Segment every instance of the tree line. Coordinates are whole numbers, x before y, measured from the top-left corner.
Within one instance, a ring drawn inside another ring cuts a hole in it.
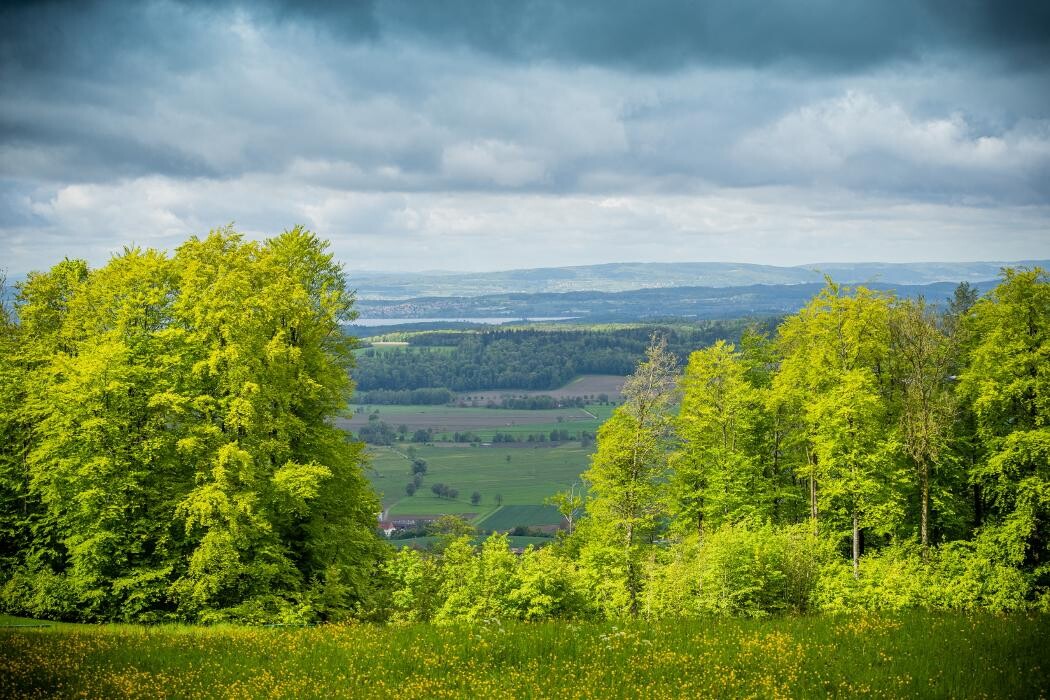
[[[358,387],[370,396],[386,396],[376,390],[410,391],[420,387],[442,387],[456,392],[500,389],[543,390],[558,388],[580,374],[628,375],[644,354],[649,336],[657,329],[665,337],[672,351],[682,353],[725,337],[738,337],[746,325],[743,321],[704,322],[690,327],[638,327],[595,330],[532,330],[528,329],[421,333],[408,336],[412,345],[399,351],[383,352],[368,349],[359,354],[355,374]]]

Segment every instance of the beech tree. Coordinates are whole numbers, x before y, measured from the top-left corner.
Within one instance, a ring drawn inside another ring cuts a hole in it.
[[[339,267],[314,235],[298,227],[262,243],[246,242],[229,227],[183,244],[171,258],[152,250],[128,249],[94,272],[78,261],[64,261],[47,273],[31,275],[20,291],[18,332],[24,339],[17,363],[26,375],[24,418],[33,428],[26,455],[29,497],[39,499],[42,528],[17,568],[13,597],[40,601],[43,588],[55,592],[54,610],[33,610],[93,619],[267,619],[342,615],[365,596],[380,548],[373,528],[379,505],[360,470],[361,448],[328,421],[346,406],[350,392],[351,343],[339,325],[352,317],[352,302]]]
[[[674,458],[674,470],[671,480],[673,511],[678,521],[688,523],[686,528],[702,535],[705,527],[718,528],[723,522],[736,522],[749,518],[759,519],[766,514],[769,503],[769,490],[762,473],[760,460],[751,448],[757,428],[761,401],[758,390],[748,382],[747,368],[732,344],[719,341],[711,347],[692,353],[682,379],[682,403],[676,422],[677,434],[683,445]]]
[[[969,365],[960,378],[960,393],[972,404],[983,454],[971,477],[980,485],[992,511],[988,534],[994,537],[1012,564],[1029,568],[1045,591],[1050,585],[1050,283],[1046,270],[1036,269],[1005,269],[1005,280],[987,297],[976,303],[971,312],[975,341]]]
[[[862,530],[868,526],[881,533],[890,533],[903,515],[897,503],[899,474],[893,458],[896,435],[885,406],[889,341],[888,317],[891,298],[861,287],[850,290],[830,282],[799,314],[787,320],[781,329],[780,340],[784,358],[777,380],[779,390],[796,407],[805,430],[806,470],[810,487],[811,517],[815,523],[819,513],[827,511],[833,527],[846,529],[850,533],[854,575],[858,575]]]
[[[672,426],[670,407],[676,396],[676,358],[666,350],[666,344],[654,336],[646,354],[646,358],[626,381],[622,393],[625,400],[599,430],[596,451],[590,467],[582,476],[590,484],[591,496],[587,503],[587,514],[590,520],[588,532],[597,551],[591,553],[604,558],[619,574],[627,612],[637,617],[642,584],[641,561],[647,545],[651,544],[662,510],[662,484],[666,471],[666,454]]]
[[[933,473],[947,456],[954,409],[953,395],[949,377],[952,354],[949,339],[939,326],[937,315],[921,298],[915,301],[903,300],[896,304],[890,316],[892,347],[890,355],[895,383],[899,399],[899,425],[904,449],[912,463],[919,486],[920,540],[925,554],[929,545],[931,485],[933,481]],[[947,499],[940,498],[941,503],[947,507]]]

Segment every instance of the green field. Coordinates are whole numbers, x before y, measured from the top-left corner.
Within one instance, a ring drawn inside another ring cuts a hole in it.
[[[553,505],[504,505],[477,521],[477,526],[483,530],[504,531],[512,529],[520,525],[559,525],[564,518]]]
[[[389,540],[390,545],[396,548],[403,546],[413,547],[421,549],[425,549],[441,540],[439,536],[424,536],[419,537]],[[508,536],[508,541],[510,546],[516,548],[522,548],[530,546],[539,547],[545,546],[555,541],[553,537]],[[476,544],[481,544],[485,538],[484,536],[479,536],[475,538]]]
[[[496,496],[501,494],[504,505],[541,505],[548,496],[570,487],[588,467],[591,448],[582,449],[578,443],[567,443],[558,446],[472,447],[468,445],[421,445],[399,444],[394,447],[370,447],[371,467],[367,474],[392,516],[473,513],[484,515],[497,507]],[[408,456],[409,447],[413,448],[416,456],[426,461],[428,469],[422,485],[415,495],[410,497],[405,494],[405,486],[411,479],[411,461]],[[459,497],[455,500],[439,498],[430,491],[430,486],[440,482],[459,490]],[[483,496],[479,506],[470,504],[470,497],[475,490]]]
[[[1050,684],[1050,663],[1046,654],[1050,617],[933,614],[916,611],[896,616],[828,616],[762,619],[718,619],[615,623],[567,622],[382,626],[363,624],[295,629],[275,629],[222,626],[57,625],[47,628],[0,628],[0,697],[237,698],[359,697],[364,698],[533,698],[850,697],[1045,698]]]
[[[596,433],[601,424],[611,415],[614,406],[595,404],[582,408],[569,408],[545,410],[522,410],[416,405],[391,405],[367,406],[363,412],[353,414],[352,418],[337,418],[336,423],[345,429],[353,431],[368,423],[370,414],[378,410],[378,418],[395,428],[404,424],[410,433],[420,429],[433,429],[436,440],[449,440],[454,432],[472,432],[484,441],[491,441],[496,433],[512,434],[522,437],[564,429],[573,434],[583,432]],[[350,410],[354,411],[361,407],[353,405]]]

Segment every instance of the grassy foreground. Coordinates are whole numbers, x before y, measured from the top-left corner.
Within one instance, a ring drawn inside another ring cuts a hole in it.
[[[460,627],[355,625],[294,629],[109,625],[58,625],[48,628],[0,628],[0,696],[191,697],[570,698],[792,697],[865,696],[888,697],[1045,697],[1050,689],[1050,619],[1046,617],[997,617],[913,613],[897,616],[867,616],[708,621],[618,625],[607,623],[480,624]]]

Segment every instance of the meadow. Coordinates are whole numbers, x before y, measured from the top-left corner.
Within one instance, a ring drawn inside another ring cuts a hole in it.
[[[584,409],[578,408],[567,408],[543,410],[506,409],[433,405],[384,405],[360,407],[366,409],[348,418],[337,419],[336,423],[345,429],[354,430],[368,424],[370,415],[378,411],[378,419],[387,423],[394,428],[404,424],[410,432],[420,429],[433,429],[437,440],[458,431],[471,431],[483,439],[490,439],[496,432],[523,435],[565,428],[571,432],[587,431],[594,433],[611,411],[611,406],[588,406]],[[355,405],[350,408],[355,411],[359,407]]]
[[[44,628],[0,628],[0,697],[22,697],[207,698],[359,697],[364,698],[484,698],[885,697],[1044,698],[1050,685],[1050,664],[1045,654],[1050,634],[1050,618],[1043,616],[952,615],[911,612],[900,615],[867,615],[617,623],[568,622],[384,626],[369,624],[290,628],[105,625],[55,625]],[[28,622],[3,617],[0,626]]]
[[[391,546],[398,548],[406,546],[421,550],[426,550],[441,546],[442,542],[447,542],[447,538],[440,536],[429,536],[424,536],[390,540]],[[547,546],[556,540],[552,537],[522,536],[509,535],[507,539],[510,547],[523,549],[530,546],[537,548]],[[474,539],[474,544],[480,546],[487,537],[483,535],[477,535]]]
[[[371,466],[365,472],[391,515],[425,515],[474,513],[481,517],[498,508],[497,495],[504,505],[541,506],[547,497],[572,486],[587,467],[592,447],[583,448],[577,441],[556,446],[521,444],[472,447],[466,444],[415,445],[400,443],[392,447],[370,447]],[[422,484],[413,496],[406,495],[405,486],[411,479],[411,454],[427,462],[427,472]],[[435,483],[443,483],[460,491],[457,499],[439,498],[429,489]],[[482,495],[479,505],[471,504],[470,497],[475,490]],[[529,526],[532,522],[516,523]]]
[[[521,524],[540,525],[557,525],[563,522],[563,518],[554,505],[503,505],[477,521],[477,526],[483,530],[507,531]]]

